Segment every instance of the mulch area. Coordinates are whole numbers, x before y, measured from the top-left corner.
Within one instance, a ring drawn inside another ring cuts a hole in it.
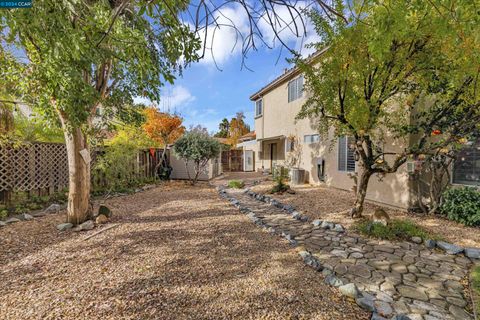
[[[353,193],[348,191],[321,186],[304,185],[306,186],[294,186],[295,194],[281,194],[269,195],[282,202],[290,204],[307,216],[311,219],[321,219],[330,221],[340,223],[350,229],[355,221],[348,216],[347,211],[353,207],[355,199]],[[465,226],[438,216],[426,216],[406,213],[402,211],[389,208],[384,208],[391,218],[402,219],[409,219],[414,221],[432,233],[440,236],[447,241],[466,247],[480,247],[480,229],[472,227]],[[253,192],[266,193],[273,187],[273,182],[263,177],[260,184],[252,187]],[[364,216],[369,217],[380,205],[366,202],[364,212]]]
[[[181,182],[172,182],[138,194],[109,199],[102,202],[111,207],[114,215],[111,223],[119,223],[118,227],[106,231],[88,240],[83,239],[98,230],[81,233],[56,231],[55,226],[64,220],[63,214],[45,216],[30,222],[21,222],[0,228],[0,319],[230,319],[368,319],[370,315],[344,298],[334,289],[324,284],[321,276],[304,265],[293,248],[283,241],[259,229],[237,210],[218,197],[214,189],[205,184],[193,187]]]

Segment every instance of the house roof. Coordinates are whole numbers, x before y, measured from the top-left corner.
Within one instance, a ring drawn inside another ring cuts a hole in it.
[[[286,69],[284,73],[276,78],[268,84],[250,96],[250,101],[254,101],[260,98],[269,92],[286,82],[290,80],[301,73],[298,67],[294,67],[289,69]],[[308,61],[312,61],[321,56],[328,48],[324,48],[324,49],[317,51],[308,57]]]
[[[228,138],[226,138],[214,137],[214,139],[223,144],[227,145],[231,145],[231,143],[230,143]]]
[[[256,135],[255,131],[251,131],[244,135],[239,138],[239,140],[243,141],[250,140],[254,140],[256,137]]]

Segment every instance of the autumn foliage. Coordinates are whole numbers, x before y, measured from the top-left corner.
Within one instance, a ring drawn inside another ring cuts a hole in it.
[[[161,146],[165,147],[169,144],[173,144],[176,140],[182,136],[185,131],[185,127],[182,125],[183,119],[177,115],[173,115],[171,114],[158,111],[155,107],[150,107],[145,110],[146,121],[143,127],[147,135]]]

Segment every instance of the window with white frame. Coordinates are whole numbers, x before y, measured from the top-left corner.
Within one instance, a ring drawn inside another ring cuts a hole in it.
[[[343,136],[338,138],[338,171],[353,172],[355,171],[355,163],[354,148],[352,147],[354,144],[354,137],[349,137]]]
[[[256,116],[260,116],[263,115],[263,99],[259,99],[255,101],[255,114]]]
[[[313,134],[311,135],[304,135],[304,143],[308,143],[308,144],[320,142],[320,138],[319,134]]]
[[[480,186],[480,138],[477,141],[469,143],[469,145],[465,146],[456,154],[456,158],[453,165],[453,169],[452,182],[456,184],[471,185],[476,186]]]
[[[303,76],[301,76],[297,78],[292,80],[288,83],[288,102],[291,102],[298,99],[302,97],[303,93]]]

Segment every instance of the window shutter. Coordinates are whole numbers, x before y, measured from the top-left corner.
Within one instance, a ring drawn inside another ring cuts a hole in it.
[[[346,157],[347,159],[346,150],[346,137],[339,137],[338,140],[338,170],[341,171],[346,171]]]
[[[355,158],[354,154],[356,149],[349,147],[355,143],[355,139],[352,137],[348,137],[347,142],[347,161],[346,168],[347,166],[347,171],[352,172],[356,171],[355,170]]]

